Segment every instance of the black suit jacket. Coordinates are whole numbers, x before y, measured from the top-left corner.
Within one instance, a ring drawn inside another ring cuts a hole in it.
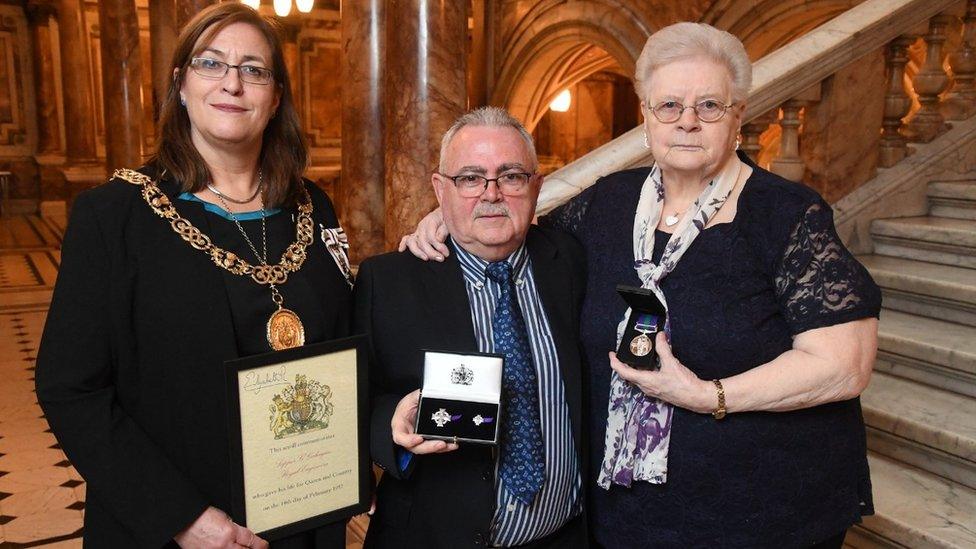
[[[466,289],[459,263],[453,254],[444,262],[424,262],[407,253],[393,253],[370,258],[361,264],[354,293],[356,330],[370,333],[373,339],[370,375],[372,392],[371,447],[373,460],[386,471],[378,487],[377,508],[367,535],[367,546],[392,547],[437,547],[454,548],[485,545],[495,506],[494,478],[496,451],[488,446],[464,444],[454,453],[414,456],[406,472],[399,469],[390,423],[395,407],[404,396],[422,386],[422,348],[463,352],[478,351]],[[553,332],[580,464],[586,464],[582,429],[582,356],[578,342],[579,314],[585,283],[584,253],[573,237],[559,231],[532,226],[526,240],[536,284]]]
[[[39,352],[36,373],[37,396],[47,418],[65,453],[86,481],[85,547],[157,548],[171,543],[171,538],[188,525],[209,505],[230,511],[228,424],[223,362],[238,356],[235,331],[223,273],[204,253],[189,246],[141,199],[140,187],[119,179],[80,194],[74,205],[62,246],[62,262]],[[287,283],[308,283],[318,300],[331,306],[323,315],[327,338],[348,335],[351,318],[351,291],[318,235],[318,225],[337,226],[336,216],[326,195],[309,183],[316,234],[305,265]],[[202,207],[179,210],[197,227],[207,227]],[[173,181],[162,181],[159,186],[175,203],[179,190]]]

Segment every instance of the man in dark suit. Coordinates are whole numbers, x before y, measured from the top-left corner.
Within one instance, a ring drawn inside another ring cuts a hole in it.
[[[367,534],[366,547],[466,547],[475,546],[586,547],[587,541],[583,505],[581,418],[581,358],[577,340],[579,310],[584,288],[584,257],[578,243],[569,235],[531,225],[542,181],[531,137],[516,119],[500,108],[487,107],[464,114],[444,136],[438,173],[432,174],[432,184],[441,207],[452,253],[444,262],[426,262],[408,253],[385,254],[362,262],[355,291],[356,329],[372,334],[373,350],[370,369],[372,392],[371,448],[373,460],[385,470],[378,488],[376,511]],[[499,446],[425,440],[413,432],[423,371],[423,349],[463,352],[493,352],[505,355]]]

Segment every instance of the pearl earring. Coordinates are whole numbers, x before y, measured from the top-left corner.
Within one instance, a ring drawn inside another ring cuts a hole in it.
[[[185,98],[181,96],[180,98],[180,102],[181,106],[185,107],[186,106],[186,102]]]
[[[646,132],[646,130],[642,130],[643,140],[643,145],[645,149],[650,149],[649,141],[648,140],[648,136]]]

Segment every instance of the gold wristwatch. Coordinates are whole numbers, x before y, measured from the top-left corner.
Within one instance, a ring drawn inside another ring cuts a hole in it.
[[[717,379],[712,380],[717,390],[717,394],[718,406],[712,413],[713,418],[717,420],[723,419],[726,415],[726,410],[725,393],[721,381]]]

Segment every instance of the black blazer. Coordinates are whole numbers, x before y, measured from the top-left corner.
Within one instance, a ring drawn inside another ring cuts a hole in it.
[[[355,311],[354,330],[371,333],[373,353],[369,369],[372,393],[371,444],[372,458],[385,472],[377,490],[377,509],[367,535],[366,546],[391,547],[436,547],[455,548],[485,545],[497,498],[493,486],[496,453],[488,446],[462,444],[459,451],[414,457],[405,472],[399,470],[390,424],[396,404],[407,394],[422,386],[422,348],[466,352],[478,351],[463,275],[455,255],[449,256],[444,263],[422,261],[407,253],[391,253],[368,259],[361,264],[354,293]],[[585,283],[584,255],[577,241],[564,232],[532,226],[526,240],[536,283],[553,332],[581,468],[586,462],[582,429],[582,356],[578,342],[579,314]]]
[[[209,505],[230,511],[228,431],[223,361],[239,356],[223,272],[204,253],[189,246],[142,199],[139,186],[117,179],[80,194],[74,205],[62,247],[62,263],[39,352],[36,374],[37,395],[47,418],[65,453],[88,484],[85,520],[85,547],[160,547],[171,543],[172,537],[191,523]],[[306,264],[291,276],[309,277],[318,298],[333,305],[325,315],[325,333],[337,337],[349,334],[351,315],[351,292],[319,236],[319,225],[338,226],[332,206],[325,194],[309,183],[316,233]],[[203,208],[180,208],[196,227],[206,226]],[[159,186],[173,201],[179,192],[173,181],[162,181]]]

